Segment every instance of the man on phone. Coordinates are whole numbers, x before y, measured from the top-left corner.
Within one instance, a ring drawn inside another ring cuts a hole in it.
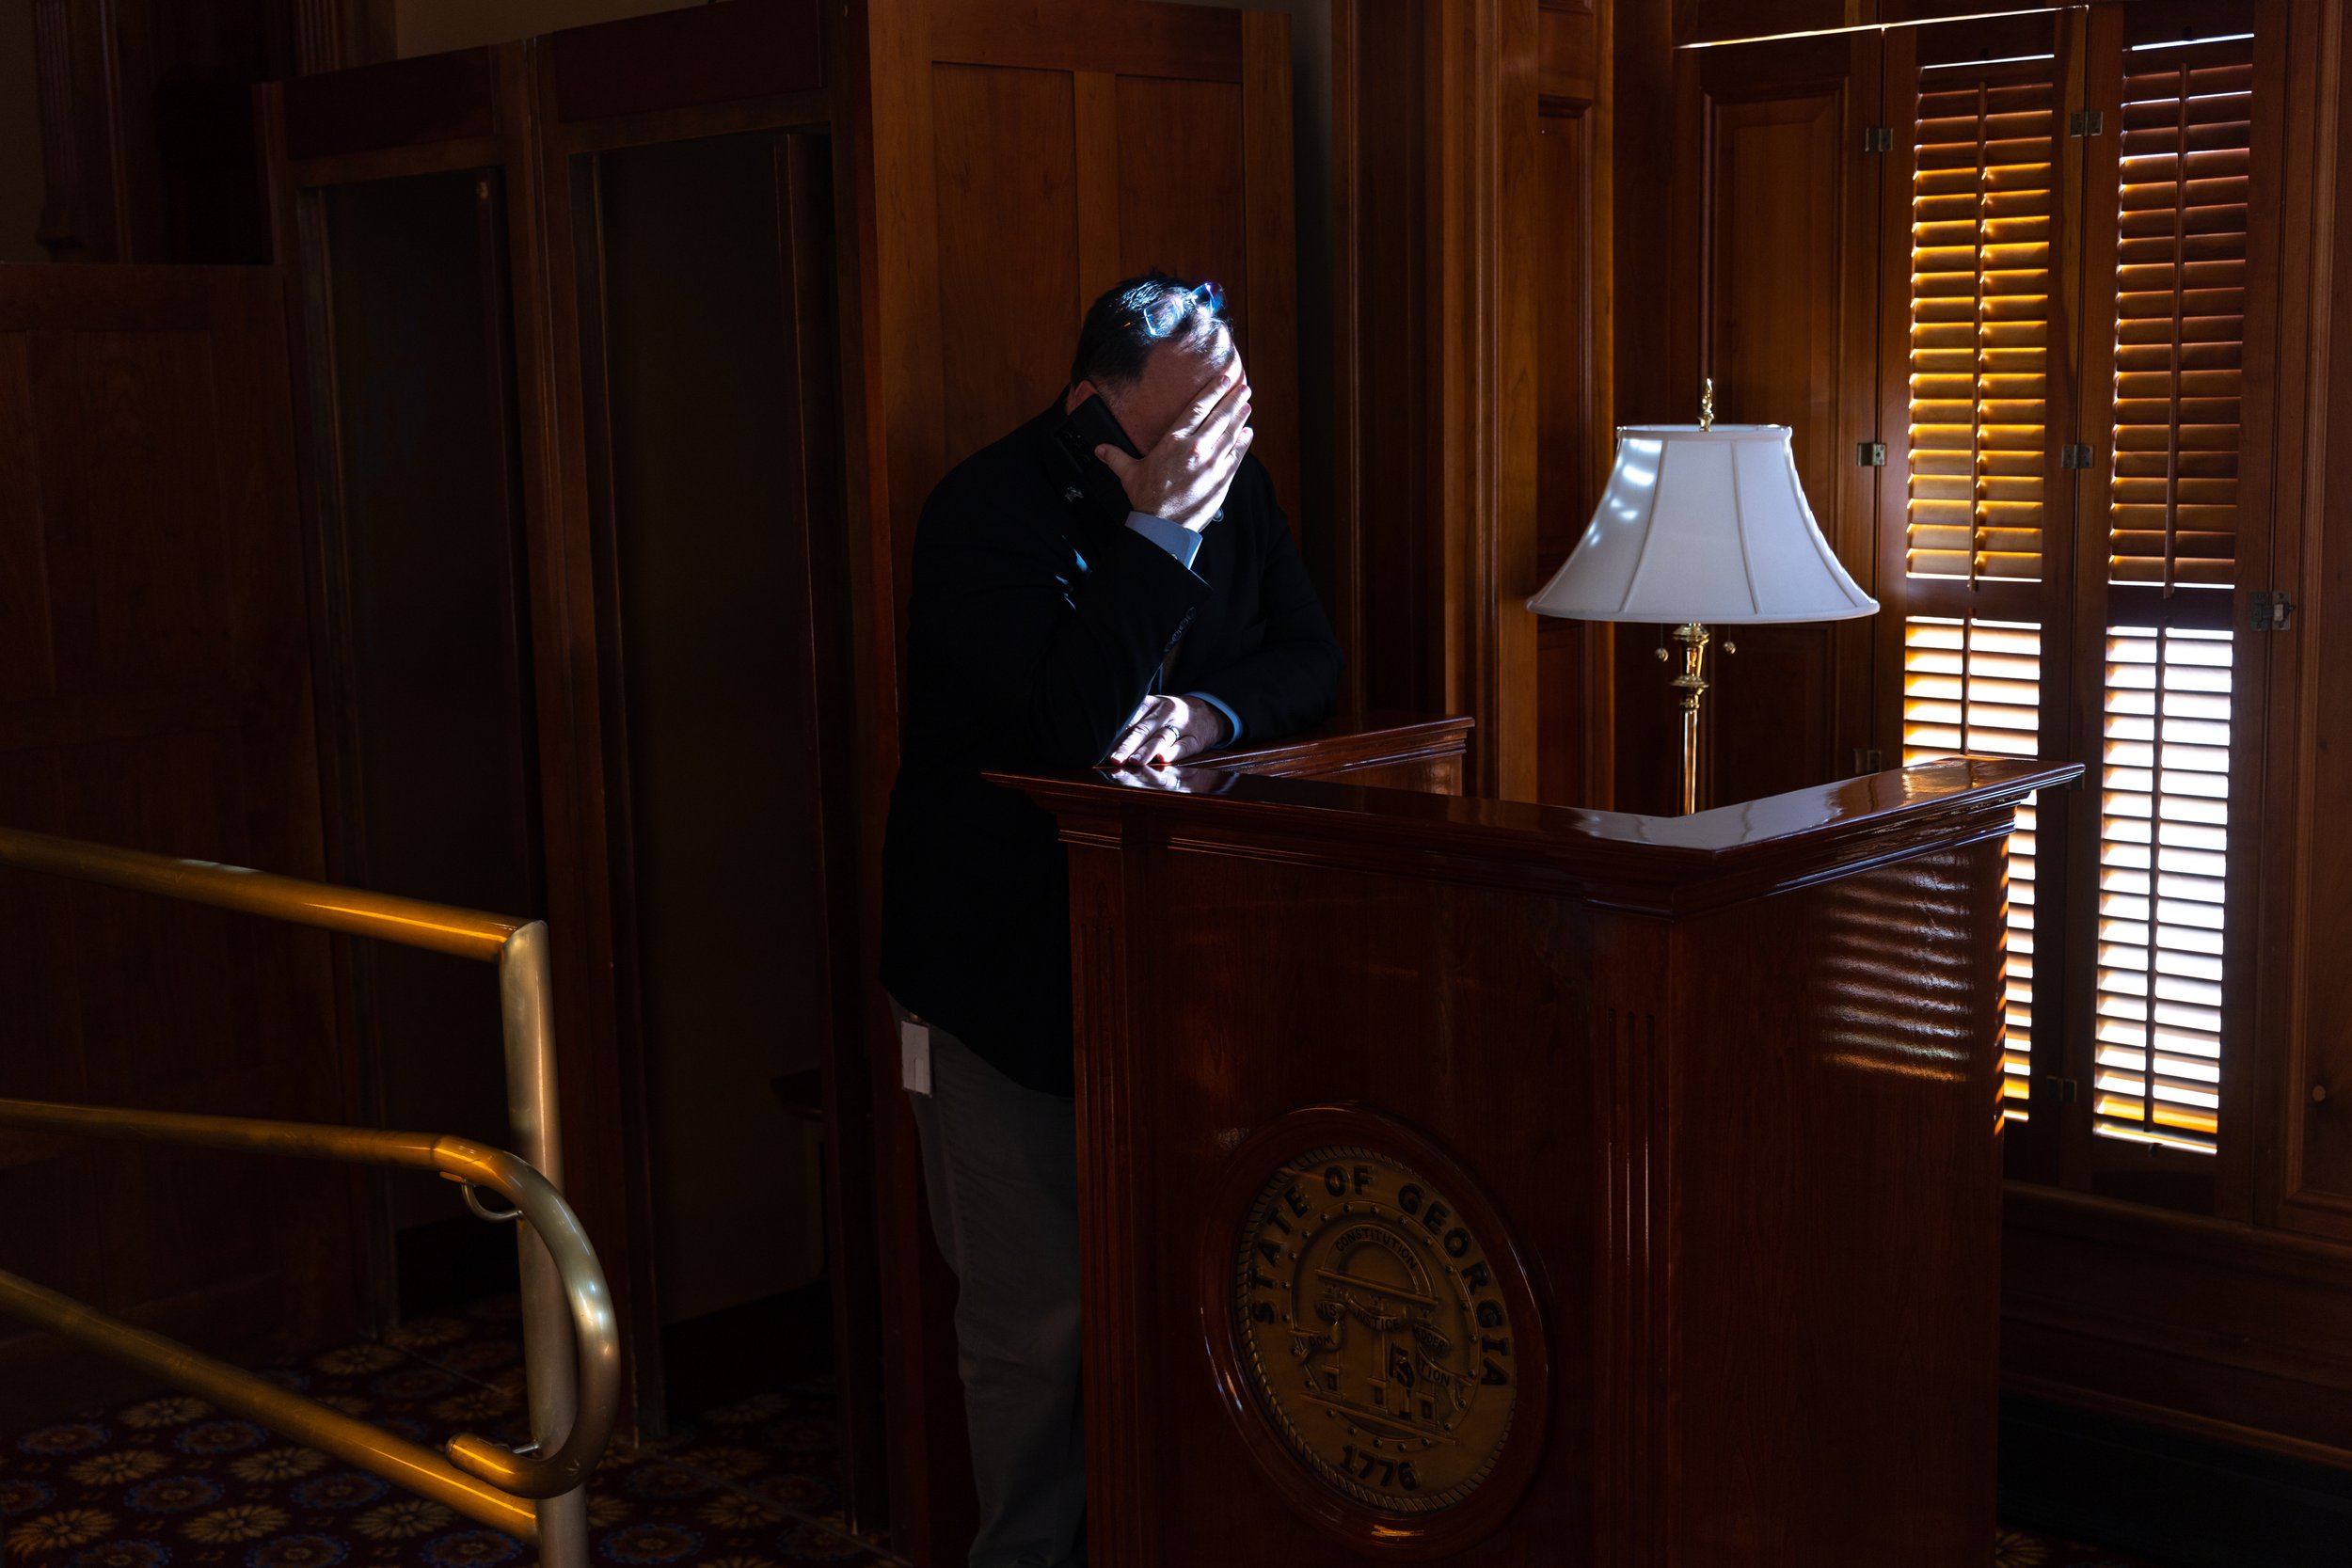
[[[1274,739],[1328,716],[1342,656],[1261,465],[1250,457],[1250,387],[1215,288],[1152,273],[1114,286],[1087,311],[1065,394],[1050,409],[956,467],[930,496],[915,534],[902,750],[885,844],[882,981],[904,1014],[902,1042],[934,1230],[960,1282],[957,1330],[981,1513],[972,1568],[1055,1568],[1084,1561],[1084,1487],[1079,1394],[1077,1220],[1066,868],[1053,819],[1022,795],[985,784],[984,768],[1158,768],[1244,738]]]

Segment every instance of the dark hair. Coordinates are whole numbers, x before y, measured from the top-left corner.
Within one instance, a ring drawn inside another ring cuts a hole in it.
[[[1129,386],[1140,378],[1152,351],[1162,342],[1184,341],[1217,320],[1219,304],[1195,296],[1200,287],[1156,269],[1114,285],[1094,301],[1084,317],[1072,366],[1071,385],[1085,380],[1100,385]],[[1173,312],[1173,319],[1155,332],[1146,319]],[[1222,300],[1213,285],[1208,286],[1214,300]]]

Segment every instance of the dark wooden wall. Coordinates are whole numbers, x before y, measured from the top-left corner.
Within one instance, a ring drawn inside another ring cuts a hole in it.
[[[270,258],[268,225],[262,199],[251,91],[260,83],[390,57],[391,0],[26,0],[32,8],[46,195],[37,236],[54,260],[183,263],[262,262]]]
[[[1698,372],[1718,365],[1728,418],[1778,419],[1864,399],[1851,244],[1887,199],[1853,158],[1854,99],[1872,90],[1853,36],[1766,45],[1754,71],[1686,55],[1677,99],[1676,43],[1917,18],[1944,0],[1372,5],[1337,6],[1338,604],[1359,701],[1476,714],[1475,785],[1489,793],[1637,809],[1664,798],[1669,704],[1647,628],[1600,634],[1518,610],[1577,536],[1620,420],[1689,418]],[[1279,20],[1137,5],[1110,31],[1074,3],[994,11],[888,0],[825,43],[857,135],[840,175],[848,537],[873,546],[837,563],[866,616],[854,629],[862,848],[871,852],[893,755],[899,576],[920,497],[949,462],[1051,396],[1068,327],[1092,289],[1146,261],[1218,274],[1233,293],[1285,498],[1299,493],[1280,389],[1295,385],[1286,79]],[[2331,737],[2345,716],[2338,538],[2352,416],[2352,340],[2328,288],[2352,242],[2352,128],[2336,101],[2351,41],[2320,0],[2265,0],[2265,69],[2288,123],[2276,190],[2272,580],[2297,594],[2296,624],[2248,667],[2266,716],[2249,1029],[2247,1164],[2231,1204],[2200,1217],[2026,1186],[2011,1193],[2010,1376],[2013,1386],[2352,1466],[2352,1359],[2340,1305],[2352,1282],[2351,992],[2330,945],[2352,867],[2332,817],[2352,786]],[[242,478],[256,503],[207,512],[219,490],[177,482],[196,420],[256,442],[234,473],[265,471],[287,436],[262,415],[272,332],[240,284],[185,281],[129,313],[103,282],[24,305],[0,338],[0,370],[27,389],[0,404],[24,519],[152,506],[174,523],[154,591],[180,666],[141,665],[72,594],[107,558],[104,533],[23,523],[3,534],[0,764],[13,819],[300,869],[319,866],[318,800],[286,705],[307,705],[307,651],[297,629],[249,597],[219,623],[171,597],[186,582],[301,592],[274,544],[293,500]],[[707,119],[623,90],[631,74],[577,38],[544,54],[483,52],[466,119],[418,169],[498,171],[515,265],[543,279],[546,308],[516,316],[516,472],[525,527],[535,745],[573,750],[538,803],[574,977],[612,973],[614,832],[602,721],[628,677],[597,650],[615,603],[584,415],[528,378],[581,386],[575,266],[570,160],[601,147],[836,112],[706,85]],[[1867,648],[1842,630],[1737,635],[1715,704],[1721,791],[1844,772],[1869,736]],[[79,85],[51,103],[52,240],[61,256],[187,259],[233,208],[197,199],[204,175],[133,150],[159,123]],[[150,10],[42,3],[43,50],[69,85],[132,64],[152,89],[362,58],[369,8],[308,0],[281,15],[222,7],[217,37],[176,34]],[[100,1225],[123,1193],[81,1154],[16,1148],[1,1176],[61,1228],[25,1233],[25,1270],[73,1287],[64,1226]],[[46,1022],[79,1038],[72,1083],[43,1069],[18,1092],[64,1094],[148,1080],[113,997]],[[133,1290],[204,1331],[283,1266],[244,1234],[224,1248],[227,1294],[175,1263]],[[570,1081],[576,1124],[618,1126],[631,1092],[617,995],[566,1001],[603,1064]],[[163,433],[73,499],[55,443],[122,438],[56,411],[87,393]],[[34,889],[38,942],[106,944],[130,906]],[[1835,442],[1804,452],[1806,487],[1840,546],[1855,546],[1864,504]],[[288,1039],[334,1026],[323,952],[296,945],[268,959],[303,978],[278,1026]],[[601,1237],[644,1223],[626,1145],[580,1182]],[[383,143],[342,140],[326,114],[315,185],[386,173]],[[1174,163],[1192,221],[1158,228],[1120,196]],[[326,1076],[285,1090],[289,1114],[342,1115],[353,1085]],[[1700,221],[1710,168],[1777,194]],[[200,989],[257,965],[221,927],[154,938],[223,944]],[[907,1476],[947,1516],[953,1468],[946,1436]],[[295,1298],[332,1317],[349,1260],[326,1258]],[[1044,178],[1012,182],[997,146],[1049,149]],[[884,1185],[904,1236],[922,1234],[913,1192]],[[533,94],[566,130],[532,141]],[[1037,240],[1035,256],[1003,261],[1008,229]],[[242,1175],[187,1188],[240,1202]],[[991,309],[959,310],[966,278]],[[864,1086],[896,1106],[887,1070]],[[1875,550],[1848,551],[1867,583]]]
[[[317,876],[322,845],[278,277],[270,269],[0,268],[0,823],[135,847]],[[79,1102],[328,1121],[348,1120],[355,1098],[326,937],[239,916],[15,873],[0,874],[0,1095]],[[223,1156],[17,1136],[0,1141],[0,1266],[213,1351],[252,1354],[355,1326],[352,1190],[339,1172]],[[33,1334],[0,1332],[0,1427],[21,1425],[123,1386],[122,1375]]]

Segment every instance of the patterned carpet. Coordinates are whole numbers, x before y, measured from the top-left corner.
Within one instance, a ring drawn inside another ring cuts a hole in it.
[[[187,1397],[154,1398],[0,1441],[0,1537],[8,1568],[531,1568],[529,1549],[519,1543]],[[779,1568],[801,1563],[872,1566],[904,1560],[843,1530],[837,1500],[829,1380],[789,1384],[711,1409],[658,1446],[609,1454],[591,1489],[592,1548],[597,1562],[628,1568]],[[522,1434],[515,1304],[510,1300],[412,1323],[390,1336],[266,1370],[272,1381],[433,1448],[464,1429],[516,1442]],[[1994,1552],[1994,1568],[2153,1568],[2092,1549],[2004,1529]]]
[[[1994,1557],[1994,1568],[2158,1568],[2143,1560],[2120,1556],[2096,1548],[2003,1528],[1997,1532]]]
[[[162,1397],[0,1441],[0,1528],[10,1568],[529,1568],[531,1553],[523,1544],[186,1397]],[[590,1490],[595,1559],[625,1568],[777,1568],[801,1563],[864,1565],[902,1561],[840,1529],[829,1381],[759,1393],[710,1411],[651,1449],[612,1451]],[[512,1300],[410,1323],[389,1337],[265,1371],[277,1383],[431,1448],[468,1429],[509,1442],[521,1440],[519,1345]]]

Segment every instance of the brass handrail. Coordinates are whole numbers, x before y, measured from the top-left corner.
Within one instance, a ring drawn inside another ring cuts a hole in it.
[[[181,1145],[426,1169],[505,1196],[551,1252],[564,1285],[576,1338],[580,1416],[558,1451],[548,1456],[522,1456],[482,1436],[459,1435],[446,1446],[456,1467],[516,1497],[536,1499],[557,1497],[585,1482],[610,1439],[618,1402],[619,1349],[608,1286],[590,1242],[568,1206],[537,1171],[509,1152],[453,1136],[198,1115],[147,1112],[0,1099],[0,1129]],[[134,1352],[125,1336],[137,1338],[138,1365],[148,1365],[151,1347],[170,1342],[92,1316],[60,1331],[104,1354]],[[271,1406],[287,1412],[302,1405],[328,1419],[349,1420],[232,1368],[224,1371],[281,1398]],[[11,1293],[8,1275],[0,1273],[0,1299]]]
[[[0,1307],[130,1362],[507,1530],[537,1541],[546,1568],[587,1568],[585,1480],[609,1441],[618,1402],[618,1345],[604,1279],[576,1219],[563,1203],[548,945],[545,924],[220,864],[0,827],[0,865],[135,891],[497,964],[514,1154],[452,1139],[357,1129],[9,1101],[4,1125],[226,1147],[423,1166],[501,1192],[517,1206],[525,1357],[533,1454],[517,1454],[473,1437],[451,1445],[452,1465],[419,1449],[15,1277],[0,1275]]]
[[[20,830],[0,829],[0,864],[251,913],[296,925],[376,938],[474,959],[496,961],[508,940],[527,923],[516,919],[204,861],[175,858]]]

